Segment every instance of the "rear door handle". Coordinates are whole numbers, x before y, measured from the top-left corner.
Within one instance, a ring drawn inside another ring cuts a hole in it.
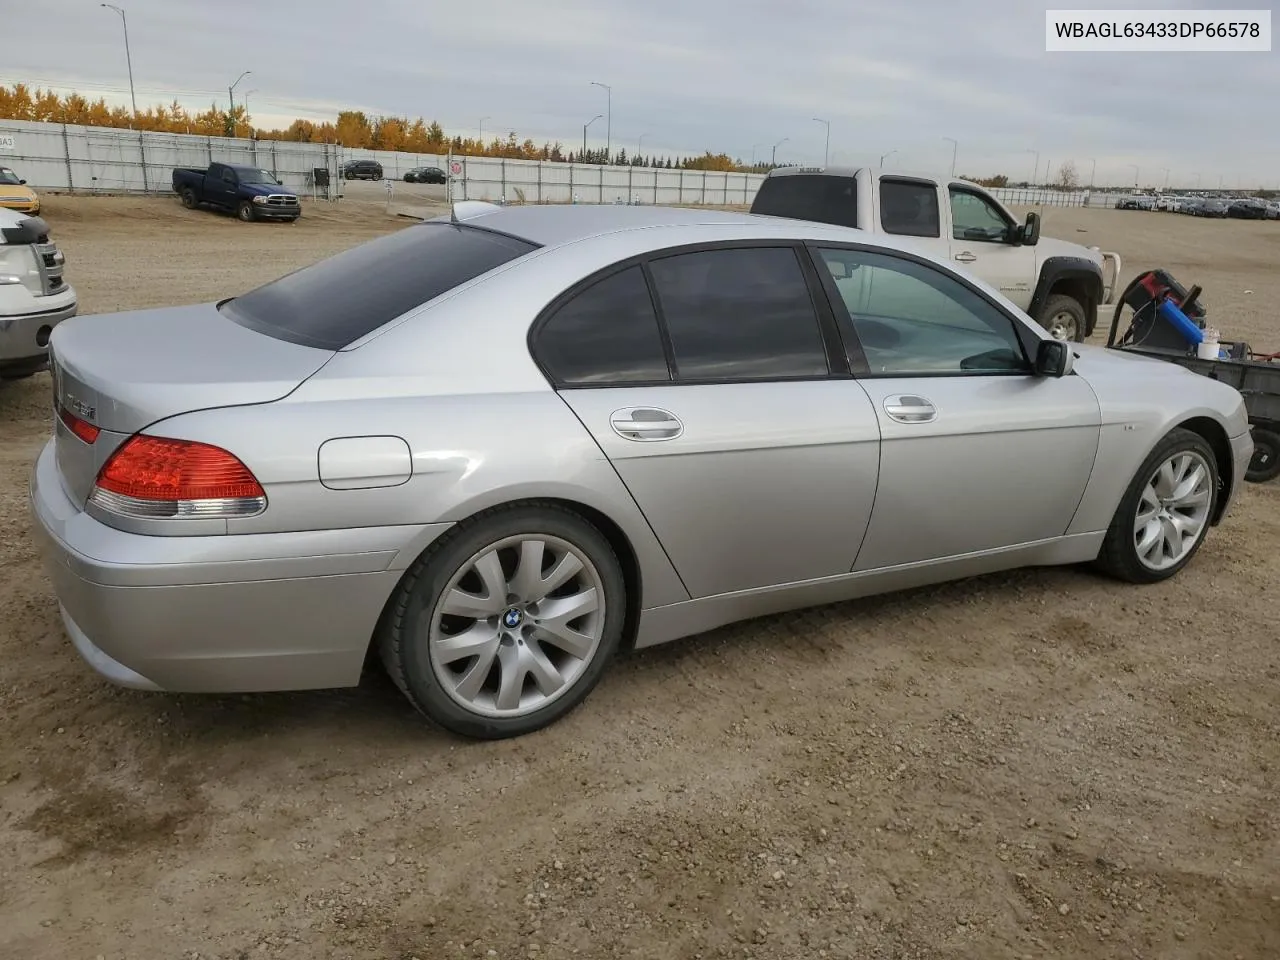
[[[614,411],[610,416],[610,426],[616,434],[624,439],[635,441],[654,441],[675,439],[683,433],[684,425],[674,414],[661,408],[641,407],[630,407]]]
[[[956,261],[967,263],[975,261],[977,257],[969,251],[963,251],[953,256]]]
[[[903,423],[925,423],[934,421],[937,416],[937,409],[930,401],[925,398],[915,395],[896,395],[885,398],[883,404],[886,414],[893,420]]]

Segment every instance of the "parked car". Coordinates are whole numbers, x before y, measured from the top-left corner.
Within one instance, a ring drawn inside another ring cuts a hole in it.
[[[75,318],[53,331],[56,430],[35,464],[30,496],[60,611],[74,646],[95,670],[120,685],[167,691],[256,691],[349,686],[358,683],[371,639],[392,679],[424,714],[458,734],[492,738],[528,733],[561,717],[585,698],[619,648],[659,644],[747,618],[1025,565],[1094,563],[1122,581],[1163,582],[1187,566],[1235,497],[1253,451],[1240,393],[1175,365],[1055,340],[993,286],[908,240],[823,224],[714,211],[625,205],[499,206],[471,200],[439,218],[386,235],[221,302]]]
[[[1252,199],[1243,199],[1232,202],[1228,205],[1227,215],[1232,218],[1266,220],[1267,210],[1266,205],[1263,201]]]
[[[39,213],[41,206],[40,199],[36,192],[26,185],[26,180],[22,178],[11,168],[0,165],[0,208],[33,215]]]
[[[856,227],[870,233],[909,237],[919,246],[945,259],[953,259],[998,289],[1057,338],[1080,342],[1093,332],[1098,307],[1110,301],[1103,263],[1111,262],[1113,278],[1119,279],[1119,255],[1061,240],[1041,237],[1039,215],[1031,212],[1021,224],[995,196],[978,184],[943,176],[890,172],[869,168],[782,168],[772,171],[761,184],[750,208],[753,213]]]
[[[383,179],[383,167],[379,162],[372,160],[355,160],[345,163],[341,168],[343,178],[347,180],[367,179],[368,180],[379,181]]]
[[[1216,199],[1206,199],[1198,207],[1197,215],[1205,217],[1218,218],[1227,218],[1230,205],[1225,201]]]
[[[1157,203],[1155,198],[1148,195],[1140,194],[1122,197],[1118,199],[1115,205],[1116,209],[1152,210],[1157,209]]]
[[[250,166],[215,163],[210,164],[206,170],[195,168],[175,168],[172,173],[172,188],[180,197],[184,206],[191,210],[206,205],[235,213],[241,221],[272,220],[296,221],[301,214],[301,207],[297,194],[286,188],[270,171]]]
[[[1266,203],[1266,219],[1273,220],[1280,220],[1280,201],[1271,200]]]
[[[432,166],[414,167],[403,175],[404,182],[436,183],[443,184],[447,182],[447,178],[443,169]]]
[[[51,240],[48,226],[42,218],[0,208],[0,380],[21,379],[32,375],[47,366],[47,347],[52,332],[60,323],[76,314],[78,305],[76,290],[63,279],[65,256]]]
[[[1177,212],[1180,206],[1181,198],[1169,195],[1159,195],[1155,201],[1155,209],[1159,211],[1172,212]]]

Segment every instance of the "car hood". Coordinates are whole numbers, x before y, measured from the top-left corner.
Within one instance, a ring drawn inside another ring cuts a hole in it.
[[[32,189],[24,185],[0,184],[0,204],[16,202],[24,205],[37,201],[37,195]]]
[[[1055,238],[1042,236],[1037,243],[1036,249],[1038,258],[1041,262],[1054,257],[1068,257],[1088,259],[1101,267],[1102,259],[1100,251],[1083,245]]]
[[[1095,345],[1074,344],[1074,371],[1089,382],[1101,404],[1104,422],[1112,423],[1128,421],[1136,410],[1154,404],[1184,411],[1188,417],[1211,412],[1224,423],[1230,437],[1248,431],[1248,422],[1242,395],[1234,388],[1222,382],[1193,372],[1175,363],[1122,350]]]
[[[284,185],[278,184],[251,183],[241,185],[244,190],[255,195],[264,195],[281,194],[294,195],[295,191]]]

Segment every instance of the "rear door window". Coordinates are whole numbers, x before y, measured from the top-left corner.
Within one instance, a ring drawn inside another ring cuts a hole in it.
[[[938,190],[934,184],[915,181],[882,179],[880,185],[881,226],[885,233],[899,235],[936,238],[941,236]]]
[[[762,183],[751,206],[751,213],[852,227],[857,227],[857,205],[856,182],[853,178],[828,175],[790,174],[766,178]]]
[[[274,338],[322,349],[339,350],[394,319],[452,289],[537,248],[536,243],[470,226],[428,221],[370,241],[294,272],[220,305],[221,312],[236,323]]]

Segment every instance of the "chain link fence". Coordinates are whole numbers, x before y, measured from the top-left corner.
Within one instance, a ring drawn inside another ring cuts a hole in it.
[[[328,170],[332,196],[341,196],[340,170],[349,160],[377,160],[386,179],[399,180],[414,167],[435,166],[450,173],[452,198],[512,203],[630,203],[686,205],[749,206],[764,178],[763,174],[587,164],[351,149],[335,144],[256,140],[7,120],[0,122],[0,164],[15,167],[32,187],[58,191],[130,193],[170,191],[174,167],[205,168],[211,162],[250,165],[270,170],[284,185],[302,195],[316,196],[315,170]],[[1006,204],[1024,206],[1114,206],[1116,194],[1104,191],[1064,191],[1028,188],[991,188],[990,192]]]

